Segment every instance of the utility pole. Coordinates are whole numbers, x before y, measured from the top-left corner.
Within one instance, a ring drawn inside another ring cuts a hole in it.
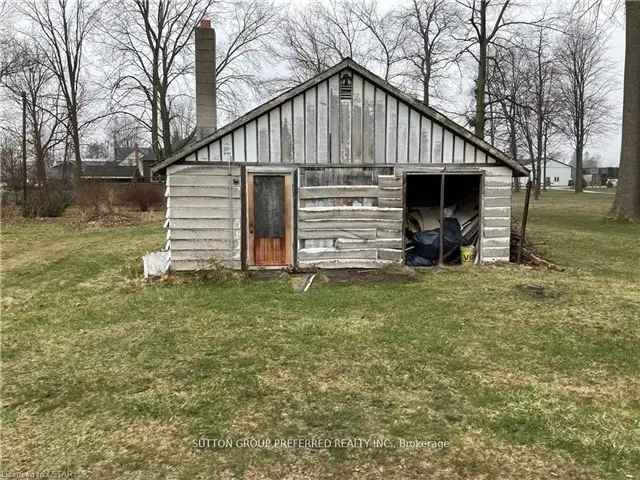
[[[26,156],[27,158],[26,149],[27,144],[26,137],[26,125],[27,113],[26,115],[27,103],[26,92],[22,91],[22,160],[22,173],[23,201],[23,216],[26,216],[27,210],[27,167]]]

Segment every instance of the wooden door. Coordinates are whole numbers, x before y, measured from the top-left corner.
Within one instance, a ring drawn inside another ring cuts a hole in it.
[[[247,250],[247,264],[255,266],[287,266],[292,264],[292,187],[291,174],[284,174],[250,173],[247,177],[247,222],[248,241]]]

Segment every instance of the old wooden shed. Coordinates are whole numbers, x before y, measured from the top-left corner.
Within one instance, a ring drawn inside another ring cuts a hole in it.
[[[438,228],[443,218],[458,216],[462,226],[474,223],[477,234],[473,239],[480,262],[509,261],[512,176],[528,176],[528,170],[497,149],[433,109],[407,95],[348,58],[328,70],[282,94],[196,142],[152,168],[157,173],[166,173],[166,216],[167,242],[172,270],[190,270],[222,265],[236,269],[276,267],[364,268],[405,261],[409,231]]]

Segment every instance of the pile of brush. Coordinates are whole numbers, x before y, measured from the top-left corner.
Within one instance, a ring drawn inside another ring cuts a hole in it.
[[[563,268],[543,258],[542,254],[536,250],[535,245],[528,241],[526,237],[522,247],[522,252],[520,260],[520,263],[529,265],[542,266],[559,271],[563,271]],[[514,221],[512,224],[510,240],[510,261],[516,263],[518,262],[518,253],[520,248],[521,238],[521,230],[519,225]]]

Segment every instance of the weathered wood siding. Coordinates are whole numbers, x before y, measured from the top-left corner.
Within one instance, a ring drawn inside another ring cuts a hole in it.
[[[506,166],[488,166],[484,169],[484,185],[482,191],[482,213],[481,262],[508,262],[510,254],[511,201],[512,197],[511,185],[512,179],[512,171]]]
[[[377,267],[402,260],[402,237],[401,178],[394,176],[392,167],[365,167],[361,168],[302,168],[299,175],[298,238],[298,267],[343,268],[358,268]]]
[[[496,160],[470,142],[447,127],[423,114],[410,105],[352,71],[352,93],[350,99],[341,98],[339,83],[340,72],[253,119],[187,157],[187,161],[274,164],[286,163],[307,164],[420,164],[447,163],[466,164],[470,163],[495,164]]]
[[[241,268],[241,221],[240,168],[236,166],[229,168],[221,166],[207,165],[198,166],[188,165],[176,165],[168,168],[166,192],[167,202],[166,218],[167,238],[167,247],[170,251],[172,269],[177,271],[211,268],[220,265],[237,269]],[[235,142],[236,138],[229,136],[229,142]]]

